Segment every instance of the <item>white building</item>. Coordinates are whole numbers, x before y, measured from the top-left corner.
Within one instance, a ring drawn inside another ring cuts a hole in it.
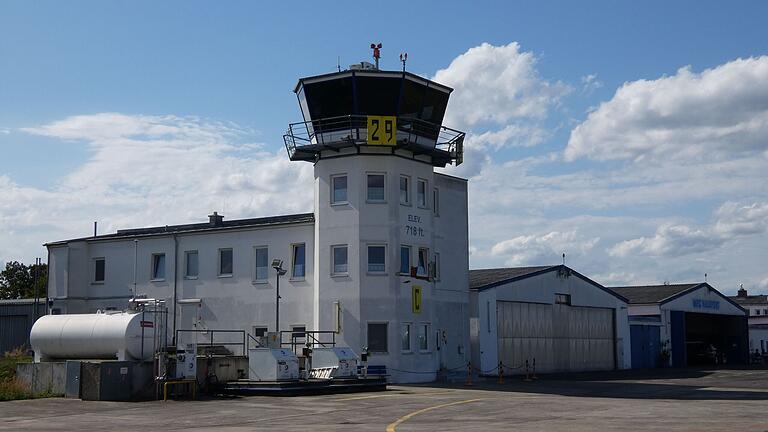
[[[228,221],[214,212],[207,223],[124,230],[113,234],[49,243],[49,295],[54,313],[82,313],[111,308],[122,309],[133,294],[166,300],[171,310],[172,329],[238,329],[256,335],[275,330],[276,271],[271,268],[272,259],[283,260],[287,274],[280,279],[280,331],[334,331],[337,344],[370,352],[369,365],[386,365],[394,382],[433,381],[436,370],[464,365],[469,357],[467,180],[433,172],[435,167],[461,163],[463,133],[440,126],[451,89],[409,73],[372,70],[352,70],[299,80],[296,91],[305,122],[292,124],[284,138],[290,159],[314,162],[314,213]]]
[[[536,372],[554,372],[625,369],[630,367],[630,343],[626,299],[564,265],[549,266],[470,270],[470,299],[472,363],[486,374],[496,374],[499,361],[505,366],[505,373],[522,373],[526,362],[532,367],[535,358]]]
[[[737,296],[730,296],[729,298],[737,303],[746,310],[748,315],[749,335],[749,348],[751,353],[757,352],[761,354],[768,352],[768,295],[763,294],[753,295],[748,294],[747,290],[742,287],[738,290]]]

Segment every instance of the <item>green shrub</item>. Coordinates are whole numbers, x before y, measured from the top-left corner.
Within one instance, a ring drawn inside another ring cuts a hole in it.
[[[13,379],[2,381],[0,381],[0,401],[5,401],[23,399],[27,399],[32,397],[31,393],[27,391],[23,384],[18,379],[14,378]]]
[[[22,350],[18,349],[5,353],[0,359],[0,401],[23,399],[32,397],[31,393],[27,391],[22,383],[16,377],[16,365],[19,363],[31,362],[31,358],[25,354]]]

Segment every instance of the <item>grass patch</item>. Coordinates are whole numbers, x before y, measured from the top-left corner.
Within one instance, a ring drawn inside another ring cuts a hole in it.
[[[16,364],[31,362],[32,358],[19,349],[5,353],[0,359],[0,401],[23,399],[34,397],[25,387],[22,382],[16,378]]]

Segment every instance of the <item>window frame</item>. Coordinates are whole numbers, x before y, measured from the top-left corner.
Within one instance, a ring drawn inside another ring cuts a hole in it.
[[[416,339],[419,353],[427,353],[431,352],[429,342],[429,335],[431,326],[429,322],[419,322],[418,326]],[[422,329],[424,332],[423,341],[426,347],[422,348],[422,337],[421,333]]]
[[[425,277],[429,276],[429,248],[425,247],[419,247],[417,251],[417,270],[416,275],[421,277]],[[419,271],[420,265],[419,261],[422,256],[422,251],[424,252],[425,262],[423,268],[423,273]]]
[[[554,303],[559,304],[571,306],[572,304],[572,298],[570,294],[566,293],[555,293]]]
[[[365,172],[366,197],[366,203],[373,204],[383,204],[387,203],[387,177],[386,172]],[[375,199],[371,199],[369,195],[369,191],[370,187],[368,181],[370,176],[379,176],[383,177],[383,197],[381,200]]]
[[[366,324],[366,344],[369,353],[384,354],[389,354],[389,321],[368,321]],[[370,329],[371,325],[383,325],[385,331],[384,344],[385,346],[383,351],[376,349],[371,349],[371,335]]]
[[[269,331],[269,327],[266,325],[253,325],[251,329],[252,331],[252,336],[255,338],[266,336],[266,335]],[[262,330],[263,329],[264,330],[262,335],[257,335],[256,329]]]
[[[411,322],[401,322],[399,335],[400,337],[400,349],[401,353],[413,353],[412,335],[413,323]],[[407,327],[407,339],[408,343],[407,347],[404,347],[404,343],[406,339],[405,330]]]
[[[94,284],[104,284],[106,280],[106,257],[95,257],[91,259],[93,264],[92,278],[91,283]],[[102,274],[102,278],[97,280],[98,261],[103,262]]]
[[[366,273],[369,275],[387,275],[387,248],[386,243],[367,243],[366,246]],[[383,258],[384,256],[383,270],[379,271],[371,270],[370,265],[371,265],[370,258],[371,258],[370,249],[370,248],[374,247],[380,247],[384,249]]]
[[[253,275],[252,282],[255,284],[265,284],[269,282],[270,265],[269,264],[269,247],[266,245],[258,245],[253,247]],[[265,250],[267,262],[266,267],[266,277],[261,279],[258,278],[258,250]]]
[[[185,250],[184,253],[184,279],[190,280],[194,280],[199,278],[199,250]],[[197,274],[193,275],[189,274],[189,256],[193,254],[197,255],[196,261],[197,259]]]
[[[440,202],[439,190],[436,186],[433,189],[433,213],[435,216],[439,216],[440,214],[439,206]]]
[[[166,279],[166,253],[152,253],[151,256],[150,276],[150,281],[154,282],[163,281]],[[159,260],[162,256],[162,277],[157,277],[158,273],[159,265]]]
[[[229,247],[230,248],[219,248],[217,255],[217,276],[220,278],[226,278],[233,277],[234,273],[234,252],[233,248]],[[231,268],[229,273],[224,273],[223,270],[223,261],[222,263],[223,253],[228,250],[231,254]]]
[[[330,205],[344,205],[349,204],[349,179],[347,173],[340,173],[331,175],[330,180]],[[347,199],[336,201],[335,190],[335,181],[340,178],[345,178],[346,183],[345,190],[345,198]]]
[[[416,206],[419,208],[425,209],[429,208],[429,200],[428,196],[429,184],[428,180],[422,178],[418,178],[416,185]],[[421,184],[424,187],[423,192],[423,204],[420,200],[420,194]]]
[[[295,281],[305,280],[307,272],[306,257],[307,253],[306,244],[307,243],[304,242],[300,243],[291,243],[291,261],[290,280]],[[296,272],[296,250],[299,246],[303,246],[304,250],[302,266],[302,275],[297,277]]]
[[[405,244],[400,244],[400,261],[399,274],[402,275],[410,276],[410,272],[412,265],[412,252],[413,246]],[[407,271],[403,273],[403,258],[402,254],[404,248],[408,250],[408,262]]]
[[[411,177],[407,175],[401,174],[398,181],[398,191],[399,201],[401,205],[408,206],[412,206],[412,197],[410,192],[411,186]],[[402,180],[406,180],[406,199],[404,203],[402,196]]]
[[[349,249],[348,244],[339,244],[331,246],[331,276],[349,276]],[[346,262],[344,265],[346,266],[346,270],[342,272],[336,272],[336,255],[335,253],[336,249],[340,249],[342,248],[346,250]]]
[[[440,279],[440,274],[441,270],[440,265],[440,254],[439,252],[435,252],[433,253],[434,261],[434,280],[439,281]]]

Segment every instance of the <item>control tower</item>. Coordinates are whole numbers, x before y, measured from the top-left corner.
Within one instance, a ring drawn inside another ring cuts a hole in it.
[[[435,167],[462,164],[464,133],[441,125],[452,88],[404,71],[385,71],[365,62],[350,66],[349,70],[299,79],[294,89],[304,121],[290,124],[283,138],[290,160],[314,163],[315,234],[313,287],[314,291],[314,329],[338,331],[336,342],[370,354],[369,364],[387,366],[394,382],[430,381],[436,377],[429,373],[464,365],[469,358],[467,180],[433,172]]]

